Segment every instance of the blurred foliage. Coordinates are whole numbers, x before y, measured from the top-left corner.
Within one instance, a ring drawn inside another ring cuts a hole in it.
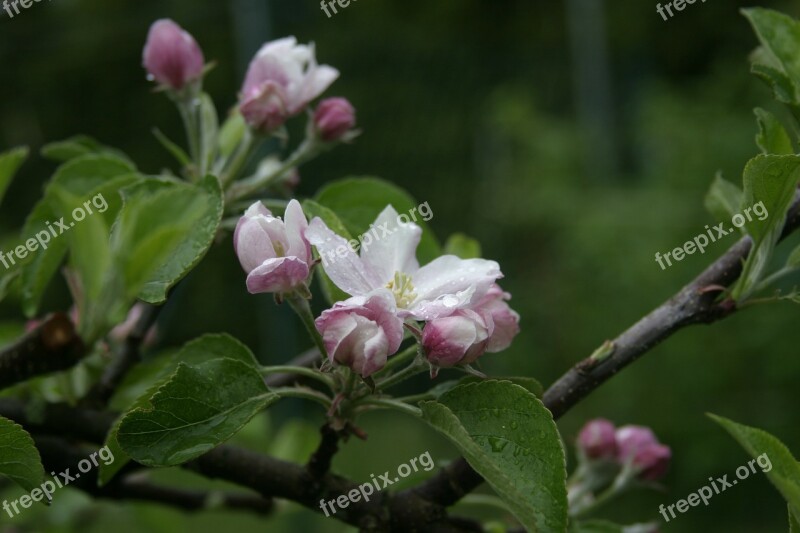
[[[378,175],[400,184],[434,209],[431,225],[442,240],[458,230],[480,239],[484,256],[500,261],[524,328],[509,352],[485,358],[485,368],[499,375],[533,375],[546,384],[668,297],[733,242],[733,237],[662,271],[653,256],[682,244],[713,220],[703,209],[703,196],[716,171],[738,184],[744,163],[756,153],[754,106],[772,110],[770,92],[749,74],[746,58],[757,42],[738,11],[744,1],[696,3],[666,23],[654,12],[655,2],[621,0],[605,3],[613,125],[615,174],[610,179],[594,171],[583,118],[576,112],[574,74],[575,52],[565,3],[540,0],[457,0],[353,3],[329,20],[314,1],[60,0],[34,5],[13,19],[0,18],[0,148],[42,144],[84,132],[127,152],[149,173],[169,162],[150,130],[157,126],[171,138],[179,138],[180,122],[167,100],[151,93],[139,63],[148,24],[160,17],[173,17],[195,35],[209,58],[220,60],[206,87],[216,100],[233,105],[246,62],[261,41],[288,34],[316,42],[320,59],[343,72],[331,93],[348,96],[358,108],[363,137],[302,170],[301,196],[342,175]],[[744,463],[747,456],[703,414],[712,411],[781,436],[791,450],[800,450],[800,428],[796,416],[800,360],[797,356],[796,306],[781,304],[740,313],[716,325],[685,330],[604,386],[565,417],[559,426],[569,443],[587,417],[604,416],[617,422],[650,425],[674,451],[673,467],[665,482],[666,492],[632,494],[606,517],[626,522],[657,519],[657,505],[671,503]],[[245,341],[264,362],[282,362],[306,347],[297,321],[268,296],[250,297],[229,241],[217,246],[178,290],[164,315],[164,346],[175,346],[206,331],[226,331]],[[190,515],[148,504],[92,502],[83,494],[66,490],[51,508],[35,507],[11,522],[0,515],[0,531],[90,532],[264,530],[264,518],[214,511]],[[369,416],[362,421],[370,440],[347,442],[334,467],[359,481],[429,450],[439,467],[457,454],[440,436],[400,416]],[[785,531],[786,506],[761,475],[662,527],[664,531]],[[305,404],[289,402],[275,410],[269,423],[261,416],[236,440],[255,449],[277,449],[296,461],[307,457],[312,431],[322,420],[310,415],[307,425],[286,420],[305,412]],[[34,157],[8,191],[0,216],[0,250],[39,196],[52,165]],[[339,523],[281,503],[269,531],[346,531]],[[166,482],[195,488],[221,486],[173,468],[158,473]],[[66,287],[55,285],[46,296],[47,310],[68,307]],[[12,301],[2,305],[2,329],[15,330],[19,318]],[[764,0],[760,4],[800,16],[796,2]],[[17,498],[20,492],[8,488],[0,497]],[[462,506],[459,513],[484,513]]]

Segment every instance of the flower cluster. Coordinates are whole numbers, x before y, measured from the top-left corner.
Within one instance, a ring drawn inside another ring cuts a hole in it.
[[[671,459],[671,449],[660,443],[649,427],[629,425],[618,428],[608,420],[600,418],[589,421],[581,430],[576,441],[578,465],[568,481],[568,496],[571,516],[578,518],[589,514],[633,488],[644,488],[658,486],[654,484],[665,475]],[[655,532],[659,529],[654,524],[641,524],[624,529],[632,531]]]
[[[279,301],[287,299],[303,318],[310,332],[332,363],[344,365],[365,378],[382,369],[399,350],[408,330],[415,337],[435,376],[439,368],[470,365],[484,354],[505,350],[519,330],[519,317],[508,305],[509,295],[496,284],[502,277],[499,265],[493,261],[444,255],[421,267],[415,255],[423,230],[413,222],[403,223],[394,208],[388,205],[373,224],[388,235],[357,253],[319,217],[308,222],[298,200],[289,201],[283,218],[277,217],[260,202],[254,202],[239,220],[234,233],[234,249],[247,276],[246,285],[251,293],[273,293]],[[206,70],[204,54],[193,37],[171,20],[159,20],[151,27],[143,54],[143,64],[150,77],[177,102],[188,127],[195,177],[216,169],[228,200],[240,200],[264,189],[266,185],[289,184],[297,166],[325,149],[355,137],[355,109],[344,97],[323,99],[314,111],[308,105],[325,92],[340,75],[335,68],[317,63],[313,44],[304,45],[289,37],[266,43],[252,59],[239,95],[238,110],[252,137],[244,137],[234,155],[214,161],[214,153],[206,153],[207,142],[196,142],[206,135],[198,109],[202,80]],[[252,177],[232,183],[251,150],[250,138],[283,134],[286,121],[308,110],[310,118],[305,141],[284,163],[267,158]],[[339,260],[323,266],[326,274],[349,298],[339,301],[314,320],[307,301],[311,296],[309,283],[318,262],[313,259],[312,245],[322,257],[335,253]]]
[[[450,255],[440,257],[421,267],[416,258],[416,250],[423,230],[416,224],[399,222],[397,212],[391,205],[384,209],[372,225],[388,229],[387,237],[362,250],[360,255],[347,246],[347,240],[330,229],[322,219],[315,217],[308,225],[296,200],[289,203],[284,221],[274,217],[259,202],[251,206],[240,221],[235,236],[235,247],[243,267],[248,273],[247,287],[251,292],[290,293],[297,291],[307,293],[310,259],[309,245],[315,246],[321,256],[334,250],[345,251],[338,261],[327,266],[326,273],[333,283],[351,297],[323,312],[316,322],[330,360],[349,367],[366,377],[383,368],[388,358],[399,350],[404,334],[404,325],[414,326],[426,322],[419,338],[425,354],[434,369],[469,364],[485,353],[505,350],[519,330],[519,316],[505,303],[511,297],[495,283],[503,276],[497,262],[481,259],[463,259]]]
[[[660,443],[650,428],[641,426],[629,425],[617,428],[609,421],[605,419],[596,419],[587,423],[579,434],[577,442],[578,449],[587,460],[604,460],[615,461],[622,467],[628,466],[632,468],[640,479],[647,481],[655,481],[663,477],[667,470],[671,459],[671,451],[669,447]]]
[[[313,44],[302,45],[292,36],[265,44],[251,61],[239,97],[239,111],[252,130],[260,134],[270,134],[281,128],[288,119],[302,113],[312,101],[324,93],[339,76],[339,72],[330,66],[317,64]],[[204,55],[194,38],[173,21],[165,19],[155,22],[151,27],[143,53],[143,64],[150,79],[159,83],[161,87],[178,95],[192,91],[205,72]],[[322,141],[329,142],[347,139],[355,124],[355,110],[349,102],[342,98],[332,98],[321,102],[313,117],[312,130]]]

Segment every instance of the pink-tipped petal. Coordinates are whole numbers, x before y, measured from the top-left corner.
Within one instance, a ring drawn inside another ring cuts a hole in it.
[[[268,260],[250,272],[247,278],[247,287],[249,292],[253,294],[264,293],[281,293],[290,292],[306,280],[309,275],[309,265],[296,257],[281,257]]]

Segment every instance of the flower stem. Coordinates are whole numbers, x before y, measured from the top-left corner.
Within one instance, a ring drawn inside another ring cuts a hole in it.
[[[272,181],[281,176],[293,168],[301,165],[317,156],[320,152],[318,143],[307,139],[282,163],[280,167],[273,172],[264,176],[259,176],[238,182],[232,185],[228,191],[226,201],[229,203],[245,197],[269,185]]]
[[[315,320],[308,300],[294,293],[287,297],[287,301],[303,323],[308,333],[324,359],[328,356],[323,340],[315,325]]]
[[[224,190],[228,184],[235,179],[237,175],[250,157],[259,143],[255,142],[256,138],[248,128],[244,134],[243,139],[237,148],[235,153],[230,160],[221,174],[220,179],[220,184]]]
[[[384,390],[420,373],[425,371],[428,367],[423,357],[417,356],[410,365],[376,384],[376,388],[379,390]]]
[[[327,409],[331,407],[331,401],[329,397],[317,391],[307,388],[302,388],[284,387],[282,388],[272,389],[272,392],[282,397],[306,399],[319,403]]]
[[[390,358],[387,363],[378,375],[384,375],[388,373],[388,371],[397,367],[414,359],[418,352],[418,347],[416,343],[414,345],[410,346],[406,349],[398,354]]]
[[[269,366],[260,368],[260,373],[263,375],[278,374],[290,374],[303,376],[321,382],[333,391],[334,387],[333,380],[329,377],[317,370],[311,368],[292,366]]]
[[[368,398],[357,404],[357,407],[368,407],[378,409],[391,409],[399,411],[418,417],[422,417],[422,411],[418,408],[392,399]]]
[[[194,177],[198,178],[197,173],[202,166],[199,128],[196,112],[194,104],[195,99],[194,95],[189,94],[177,100],[177,106],[184,124],[188,141],[191,159],[195,167],[192,173]]]

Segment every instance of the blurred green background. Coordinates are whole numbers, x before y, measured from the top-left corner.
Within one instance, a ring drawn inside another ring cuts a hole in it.
[[[716,171],[738,184],[744,163],[756,153],[754,105],[777,111],[768,90],[749,74],[748,55],[757,42],[738,9],[750,4],[732,0],[693,4],[665,23],[656,13],[654,0],[457,0],[355,1],[329,20],[314,0],[57,0],[38,3],[12,19],[0,17],[0,150],[25,143],[36,150],[44,143],[84,132],[128,152],[142,169],[153,174],[172,163],[150,132],[156,125],[174,139],[181,136],[179,117],[165,97],[152,93],[141,66],[141,48],[151,21],[170,16],[196,36],[208,58],[219,62],[205,84],[222,112],[234,104],[247,62],[263,41],[287,35],[316,43],[319,61],[336,66],[343,74],[328,94],[348,96],[358,110],[363,137],[301,169],[300,196],[311,195],[326,182],[347,175],[378,175],[403,186],[435,212],[431,225],[441,239],[459,230],[481,239],[485,257],[500,261],[515,309],[522,315],[522,333],[508,352],[484,358],[484,368],[495,375],[532,375],[546,384],[662,302],[735,241],[732,236],[662,272],[653,259],[698,234],[713,219],[703,210],[703,196]],[[599,515],[624,522],[658,520],[657,507],[685,497],[715,476],[730,475],[749,458],[704,412],[713,412],[772,432],[799,455],[797,308],[787,303],[748,310],[713,326],[686,329],[612,380],[559,422],[569,447],[581,425],[592,416],[651,426],[675,454],[664,492],[632,493]],[[279,363],[308,347],[295,318],[267,295],[249,296],[229,238],[216,247],[176,293],[161,321],[161,347],[175,346],[207,331],[226,331],[245,341],[264,362]],[[270,518],[211,511],[192,515],[136,503],[93,503],[79,492],[62,491],[51,509],[32,509],[14,521],[0,514],[1,532],[187,531],[348,531],[338,522],[284,505]],[[360,481],[430,451],[439,467],[457,455],[451,445],[410,419],[391,414],[363,419],[370,440],[347,442],[334,469]],[[761,474],[715,497],[707,507],[693,508],[661,529],[679,532],[786,532],[786,506]],[[237,441],[302,462],[315,445],[321,416],[314,406],[289,401],[253,423]],[[24,166],[0,211],[0,244],[18,230],[54,166],[35,157]],[[165,482],[198,487],[210,484],[185,472],[162,471]],[[68,308],[65,287],[55,284],[47,297],[48,310]],[[13,298],[0,306],[0,318],[7,324],[22,321]],[[760,4],[800,16],[798,2],[765,1]],[[482,517],[499,516],[493,510],[463,506],[457,512]],[[421,390],[428,378],[409,384],[409,390]],[[2,496],[16,498],[21,492],[8,488]]]

